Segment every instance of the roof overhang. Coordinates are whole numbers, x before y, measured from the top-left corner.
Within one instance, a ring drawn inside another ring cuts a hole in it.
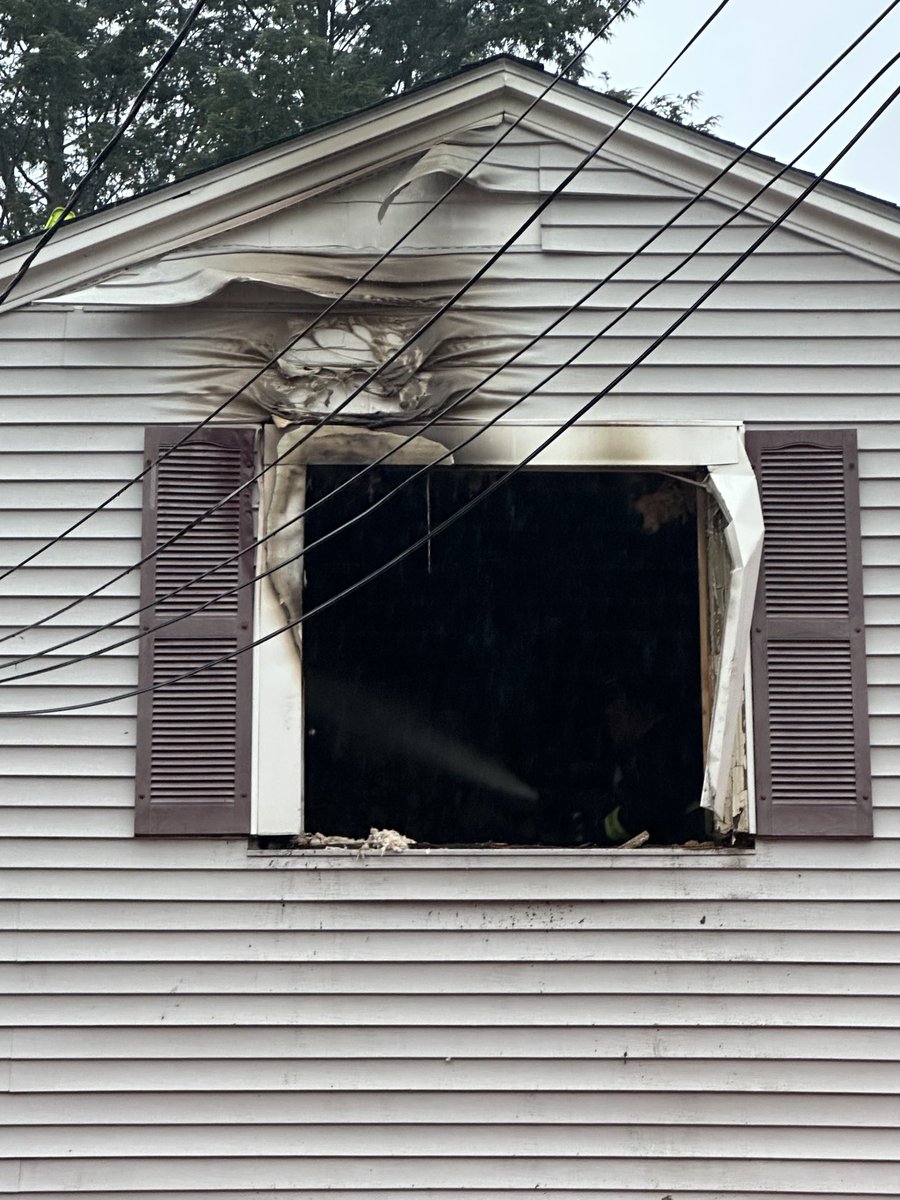
[[[537,69],[506,57],[487,61],[447,79],[314,131],[61,226],[0,312],[81,287],[137,263],[158,257],[346,184],[418,154],[455,133],[501,117],[516,118],[545,91],[551,77]],[[635,112],[604,148],[604,156],[683,186],[701,188],[740,152],[736,146],[642,112]],[[863,258],[896,269],[900,268],[900,209],[836,185],[821,185],[786,222],[786,227]],[[526,118],[526,127],[585,150],[593,148],[626,111],[621,103],[567,82],[559,82]],[[778,163],[759,155],[747,154],[709,194],[731,205],[741,205],[780,170]],[[790,170],[749,210],[764,219],[777,216],[810,180],[806,173]],[[10,280],[35,242],[32,238],[0,251],[0,289]]]

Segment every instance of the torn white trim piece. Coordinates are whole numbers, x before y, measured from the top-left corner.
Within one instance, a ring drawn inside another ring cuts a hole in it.
[[[284,623],[284,614],[270,577],[257,580],[254,613],[254,640],[259,641],[270,634],[278,634],[253,649],[253,787],[251,801],[251,834],[255,836],[292,836],[302,827],[304,718],[301,658],[290,631],[277,632]],[[266,535],[266,514],[275,482],[272,471],[262,477],[258,527],[258,538]],[[263,454],[267,463],[273,458],[277,432],[270,426],[265,429]],[[298,546],[302,546],[302,526],[297,530]],[[257,568],[263,565],[261,555]]]
[[[497,131],[498,119],[478,129],[465,131],[457,137],[431,147],[410,167],[387,194],[378,211],[378,221],[382,222],[393,201],[416,181],[432,175],[443,175],[453,180],[466,179],[467,184],[490,191],[518,192],[522,189],[523,172],[514,166],[497,160],[496,154],[487,154],[497,143],[502,135]]]
[[[729,793],[728,782],[744,696],[744,675],[762,548],[764,527],[757,482],[746,454],[741,449],[741,462],[710,468],[710,486],[727,520],[725,536],[732,563],[730,575],[718,679],[715,691],[706,758],[701,805],[713,811],[718,829],[722,832],[730,831],[732,815],[724,810]]]

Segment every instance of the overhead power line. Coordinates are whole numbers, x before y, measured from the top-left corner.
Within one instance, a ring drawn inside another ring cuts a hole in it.
[[[630,264],[702,198],[817,87],[900,0],[893,0],[892,4],[745,148],[607,275],[486,376],[392,448],[303,511],[234,554],[169,591],[105,624],[85,630],[37,652],[7,661],[2,666],[8,669],[56,652],[109,629],[176,596],[269,541],[273,537],[297,523],[390,458],[452,412],[541,341]],[[701,252],[721,231],[749,208],[802,157],[848,112],[900,57],[900,53],[886,63],[813,140],[678,264],[648,288],[568,359],[534,387],[497,414],[469,438],[399,484],[356,519],[362,519],[422,474],[477,438],[572,363],[651,294]],[[160,624],[110,644],[101,653],[121,647],[202,611],[217,601],[216,597]],[[94,654],[75,657],[16,675],[1,682],[23,679],[86,660]],[[284,563],[261,573],[223,595],[242,589],[288,564]],[[305,547],[297,558],[346,528],[349,522]],[[43,623],[35,622],[21,632],[25,633]]]
[[[600,140],[538,205],[529,216],[464,284],[399,347],[370,373],[344,400],[311,427],[309,431],[284,453],[265,465],[263,469],[138,560],[93,589],[26,627],[11,631],[0,638],[0,644],[40,626],[70,611],[79,604],[98,595],[155,557],[208,517],[218,511],[296,451],[325,425],[333,422],[340,413],[384,371],[396,362],[424,333],[435,325],[496,263],[586,167],[687,52],[728,4],[730,0],[721,1],[657,77]],[[156,458],[158,464],[183,445],[257,379],[326,315],[340,301],[335,301],[275,355],[211,414]],[[154,463],[150,463],[136,476],[90,513],[81,518],[60,535],[0,575],[0,582],[61,540],[152,470]],[[549,85],[513,124],[518,124],[549,90]],[[451,187],[434,207],[450,194]]]
[[[155,83],[184,42],[206,4],[206,0],[197,0],[173,40],[143,84],[116,130],[95,157],[69,197],[56,222],[47,228],[31,251],[22,262],[17,272],[0,297],[1,306],[22,280],[39,254],[62,226],[68,215],[72,213],[81,193],[121,140],[136,118],[147,96]]]
[[[280,349],[264,363],[241,385],[177,442],[171,446],[103,501],[85,513],[60,533],[16,564],[0,571],[0,583],[16,571],[23,568],[81,527],[97,513],[106,508],[144,478],[155,465],[176,451],[187,441],[208,425],[280,360],[282,356],[317,327],[326,317],[348,298],[357,287],[371,276],[507,138],[606,32],[617,18],[625,12],[636,0],[624,0],[589,41],[549,82],[517,118],[503,129],[501,134],[396,241]],[[386,367],[431,325],[425,324],[381,369]],[[14,286],[29,265],[26,261],[9,290]],[[41,248],[40,242],[30,257],[31,261]],[[368,386],[374,375],[361,384],[361,388]],[[123,576],[119,575],[107,582],[107,586]]]
[[[900,86],[887,97],[819,174],[813,177],[794,199],[726,270],[627,366],[608,384],[555,429],[553,433],[526,455],[523,459],[424,535],[382,565],[307,612],[237,650],[214,658],[196,667],[147,687],[133,689],[105,699],[25,711],[5,715],[28,716],[47,715],[90,708],[167,688],[233,659],[300,625],[308,619],[329,608],[381,576],[412,555],[486,499],[532,462],[570,428],[587,415],[591,408],[620,383],[681,326],[767,239],[827,176],[894,102],[900,94]]]

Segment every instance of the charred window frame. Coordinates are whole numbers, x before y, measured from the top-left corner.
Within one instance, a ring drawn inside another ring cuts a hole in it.
[[[632,472],[669,472],[699,477],[700,574],[708,604],[701,604],[701,662],[706,749],[701,804],[712,812],[717,831],[752,831],[749,707],[745,702],[749,634],[762,539],[762,519],[755,477],[743,449],[742,427],[734,423],[699,424],[600,423],[581,425],[565,432],[534,460],[534,469],[560,468]],[[259,836],[291,836],[303,828],[303,685],[301,663],[290,634],[281,634],[255,650],[254,740],[252,832]],[[518,462],[553,432],[547,424],[495,425],[453,455],[460,466],[504,469]],[[324,462],[366,463],[384,453],[384,438],[414,432],[403,428],[387,434],[347,427],[327,437],[316,435],[299,448],[291,470],[302,474],[306,464]],[[255,636],[262,637],[284,623],[284,612],[268,579],[257,585]],[[473,425],[460,422],[437,425],[428,431],[429,438],[451,450],[473,434]],[[265,532],[265,516],[279,485],[276,471],[260,499],[260,531]],[[405,462],[430,462],[434,453],[416,438]],[[280,431],[269,429],[264,453],[268,462],[274,458]],[[294,509],[301,511],[304,491],[294,474]]]

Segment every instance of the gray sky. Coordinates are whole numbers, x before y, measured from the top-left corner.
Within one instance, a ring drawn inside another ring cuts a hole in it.
[[[733,0],[656,91],[681,93],[702,90],[699,115],[719,114],[721,119],[714,132],[743,146],[750,142],[887,6],[888,0]],[[612,86],[645,89],[716,6],[716,0],[644,0],[635,17],[620,24],[613,40],[589,58],[592,71],[608,70]],[[850,57],[787,119],[756,149],[785,161],[791,159],[900,48],[900,4]],[[831,174],[831,179],[900,204],[900,98]],[[819,145],[797,165],[819,171],[894,87],[900,86],[900,65],[898,61]]]

